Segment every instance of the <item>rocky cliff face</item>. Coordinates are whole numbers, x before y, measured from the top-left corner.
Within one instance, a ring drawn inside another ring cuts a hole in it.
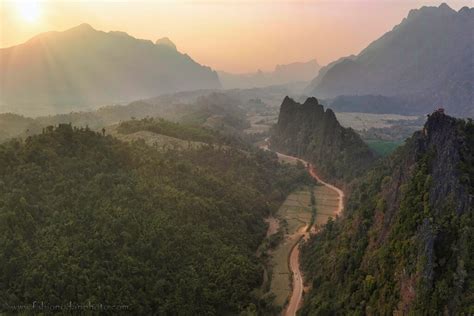
[[[309,98],[302,104],[296,102],[287,96],[281,106],[278,121],[272,132],[271,141],[272,148],[278,151],[304,158],[314,163],[322,175],[327,178],[339,181],[349,181],[368,167],[375,157],[368,147],[352,129],[342,127],[337,120],[334,112],[330,109],[325,109],[316,98]]]
[[[445,198],[451,195],[456,197],[454,208],[457,214],[461,214],[468,209],[470,198],[468,193],[468,189],[462,182],[460,175],[459,168],[466,153],[462,150],[472,150],[462,129],[458,127],[459,121],[440,112],[436,112],[431,115],[426,123],[422,133],[417,135],[418,141],[417,147],[419,155],[429,151],[433,151],[433,157],[431,161],[431,174],[434,184],[431,189],[429,202],[431,206],[439,205]]]
[[[474,174],[474,126],[471,121],[458,120],[436,111],[428,119],[423,130],[414,134],[404,146],[354,183],[345,212],[345,218],[336,222],[331,222],[322,233],[311,240],[303,249],[303,264],[309,278],[313,280],[313,290],[306,302],[303,314],[327,312],[378,314],[454,314],[474,312],[473,289],[474,218],[473,214]]]

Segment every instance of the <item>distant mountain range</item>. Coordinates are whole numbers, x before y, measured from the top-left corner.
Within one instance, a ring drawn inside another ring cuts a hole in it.
[[[400,109],[406,103],[412,112],[429,112],[434,108],[444,106],[450,113],[462,116],[474,116],[473,86],[474,74],[474,9],[465,7],[457,12],[445,4],[438,7],[423,7],[417,10],[411,10],[408,17],[390,31],[372,43],[358,55],[340,59],[322,70],[305,91],[309,95],[325,98],[332,98],[343,95],[357,97],[371,95],[389,97],[389,103],[400,103]]]
[[[154,43],[150,41],[137,39],[123,32],[104,32],[96,30],[89,25],[83,24],[63,32],[50,32],[39,35],[22,44],[8,48],[0,49],[0,108],[16,108],[29,109],[34,112],[45,113],[64,112],[89,108],[99,105],[135,100],[178,91],[221,88],[217,73],[210,68],[200,65],[187,55],[180,53],[169,39],[165,38]]]
[[[218,72],[222,86],[226,89],[240,88],[241,89],[270,86],[275,85],[282,85],[290,83],[305,81],[309,81],[317,75],[321,67],[315,59],[305,62],[298,62],[282,65],[277,65],[273,71],[269,72],[264,72],[260,70],[254,73],[238,74],[234,74],[221,71]]]

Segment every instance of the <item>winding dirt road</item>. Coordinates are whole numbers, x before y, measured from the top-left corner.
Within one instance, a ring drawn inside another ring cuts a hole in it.
[[[314,166],[310,164],[308,170],[311,176],[317,180],[318,182],[331,189],[337,193],[339,198],[339,202],[338,207],[335,214],[339,215],[342,211],[344,207],[344,192],[340,189],[335,186],[324,181],[316,174],[316,170]]]
[[[289,257],[289,265],[292,272],[292,291],[289,303],[284,313],[285,316],[294,316],[301,305],[302,302],[304,286],[302,274],[300,269],[299,258],[300,250],[298,241],[293,248]],[[340,214],[344,207],[344,192],[335,186],[324,181],[317,175],[315,167],[304,160],[296,157],[287,155],[278,152],[274,152],[281,158],[285,158],[285,160],[294,161],[299,161],[308,167],[308,171],[312,177],[320,183],[334,191],[338,194],[339,200],[338,207],[335,214]],[[268,138],[267,138],[261,148],[266,150],[270,150],[268,146]],[[305,225],[302,238],[306,239],[308,236]]]
[[[292,290],[290,300],[287,307],[285,311],[285,315],[295,315],[300,306],[302,301],[304,285],[299,263],[299,256],[300,252],[299,243],[296,243],[291,252],[289,259],[290,270],[292,271]],[[306,236],[307,233],[305,232],[303,236]],[[303,228],[306,230],[307,225]]]
[[[301,305],[303,296],[303,291],[304,287],[302,274],[300,269],[299,258],[300,251],[298,242],[293,248],[291,253],[289,262],[293,277],[292,284],[292,290],[291,297],[285,312],[285,316],[294,316]],[[308,166],[308,171],[312,177],[325,186],[337,192],[338,196],[338,207],[335,214],[339,214],[342,212],[344,205],[344,194],[342,190],[322,180],[316,173],[314,166],[299,158],[293,157]],[[307,238],[308,233],[305,233],[303,238]],[[287,158],[292,156],[284,155]],[[283,155],[280,153],[276,153],[279,155]]]

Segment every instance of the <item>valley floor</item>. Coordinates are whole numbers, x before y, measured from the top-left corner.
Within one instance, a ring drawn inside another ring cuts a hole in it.
[[[270,290],[276,295],[275,304],[279,306],[287,306],[284,315],[296,315],[296,312],[301,305],[304,291],[304,284],[299,262],[299,242],[303,239],[308,238],[310,233],[316,233],[327,221],[330,217],[334,217],[340,213],[344,207],[343,203],[344,195],[343,191],[319,178],[314,167],[305,161],[295,157],[277,153],[281,162],[295,164],[299,161],[309,166],[308,172],[319,182],[314,188],[306,187],[289,195],[278,211],[277,217],[284,224],[282,228],[286,230],[283,241],[271,254],[272,276]],[[315,206],[311,202],[311,189],[315,198]],[[312,217],[313,207],[315,211],[314,223],[312,223]],[[263,148],[268,150],[268,146],[264,145]]]

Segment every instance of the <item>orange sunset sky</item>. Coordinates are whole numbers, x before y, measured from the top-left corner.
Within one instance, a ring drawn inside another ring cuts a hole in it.
[[[0,47],[7,47],[19,44],[39,33],[54,30],[62,31],[82,23],[89,23],[96,29],[106,31],[115,30],[124,31],[135,37],[153,40],[167,36],[177,45],[180,51],[188,54],[198,62],[219,70],[238,73],[273,69],[275,65],[316,58],[322,66],[340,57],[357,53],[372,41],[391,29],[407,15],[410,9],[428,5],[438,6],[444,1],[368,0],[323,1],[315,0],[300,1],[296,0],[279,1],[261,0],[250,1],[216,0],[212,1],[198,0],[153,1],[67,0],[22,0],[10,1],[0,0]],[[473,1],[445,1],[453,9],[458,10],[463,6],[472,6]]]

